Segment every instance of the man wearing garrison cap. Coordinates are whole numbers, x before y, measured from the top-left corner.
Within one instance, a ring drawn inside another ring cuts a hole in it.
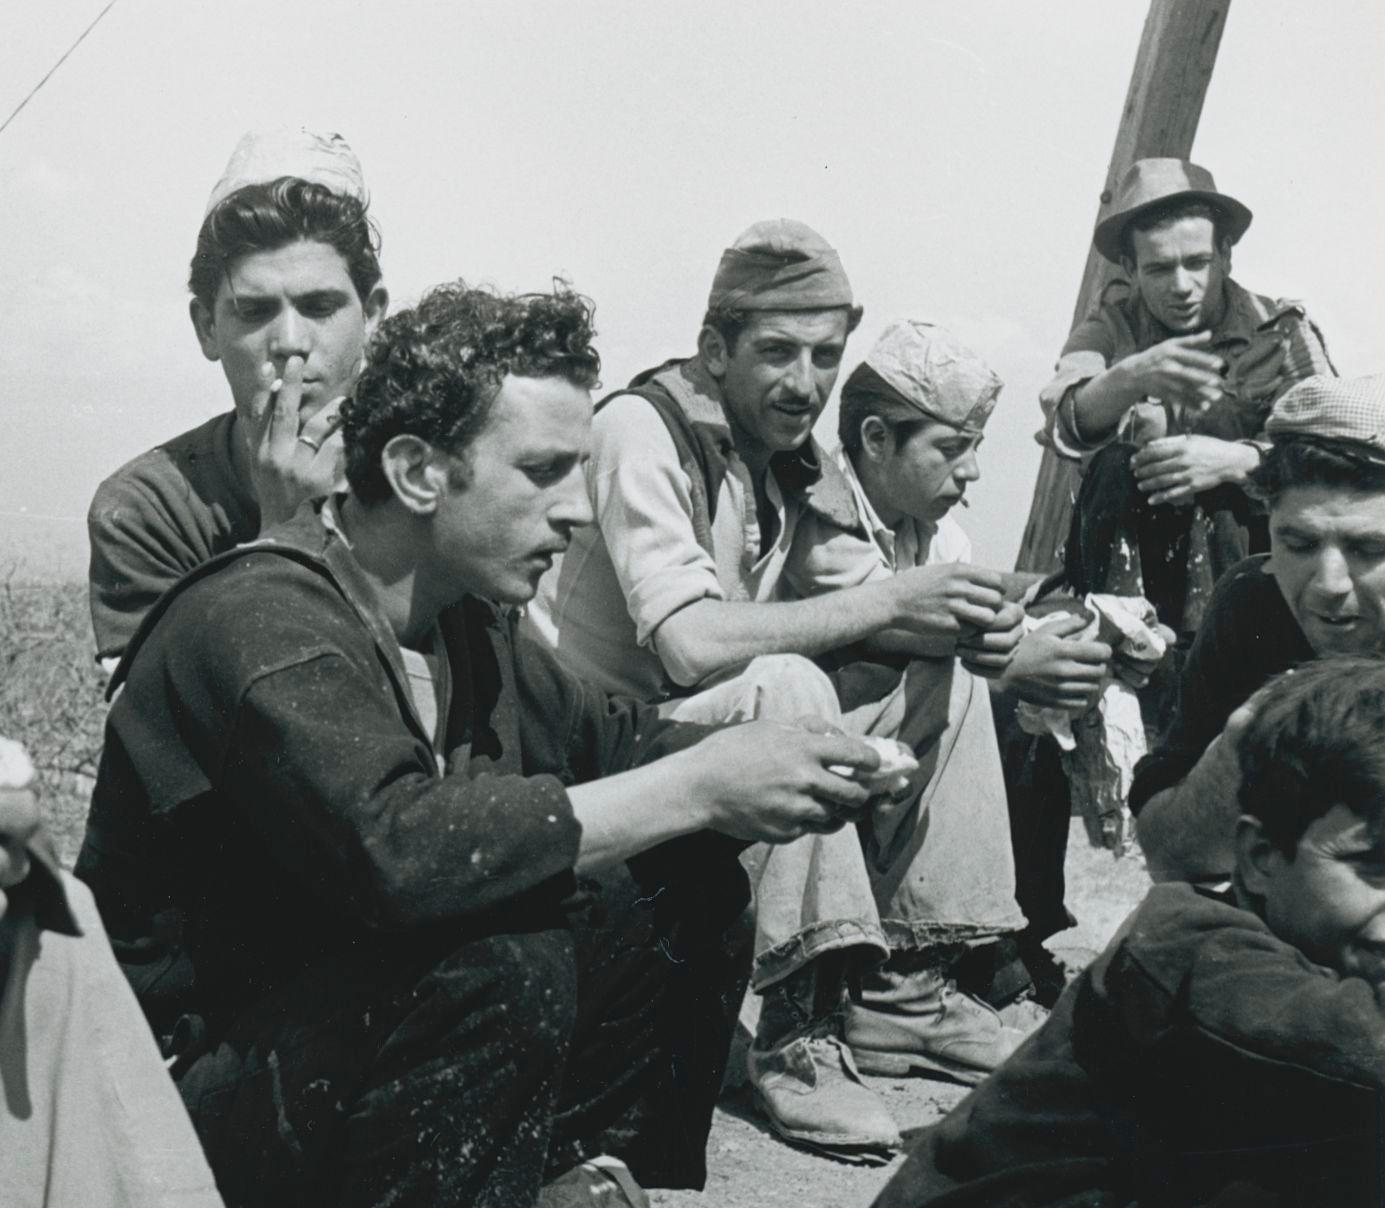
[[[112,669],[154,601],[186,572],[292,515],[302,500],[328,493],[341,479],[341,446],[336,412],[360,365],[366,341],[387,309],[375,228],[366,214],[367,196],[359,160],[341,135],[296,127],[252,132],[241,138],[207,202],[190,268],[190,315],[202,355],[222,365],[234,407],[131,460],[100,484],[89,510],[91,610],[98,657]]]
[[[1270,552],[1241,561],[1219,581],[1183,672],[1176,715],[1163,742],[1138,765],[1130,796],[1140,839],[1155,879],[1222,880],[1232,867],[1232,838],[1236,820],[1237,744],[1254,711],[1258,689],[1277,674],[1309,660],[1335,655],[1385,656],[1385,374],[1346,380],[1324,375],[1304,379],[1276,401],[1264,428],[1270,442],[1262,463],[1250,476],[1250,486],[1268,507]]]
[[[937,944],[914,869],[918,845],[911,843],[948,726],[950,669],[954,656],[986,675],[1002,671],[1018,638],[1019,609],[1004,602],[1002,576],[960,562],[889,572],[858,515],[848,480],[810,436],[838,374],[847,339],[861,315],[837,252],[799,221],[773,220],[750,226],[720,258],[694,357],[664,362],[598,405],[587,482],[597,523],[576,533],[568,551],[541,586],[526,623],[579,675],[609,690],[661,701],[666,714],[691,721],[825,716],[852,732],[900,738],[922,761],[901,800],[878,794],[856,825],[748,855],[758,903],[754,978],[763,1005],[748,1067],[760,1102],[775,1130],[795,1141],[828,1149],[892,1146],[899,1134],[888,1112],[861,1080],[845,1040],[846,984],[894,951],[926,952]],[[945,1041],[934,1051],[886,1055],[907,1067],[975,1081],[1004,1056],[1015,1039],[997,1027],[981,1046]],[[1021,925],[1012,904],[972,926],[963,939],[982,938]],[[890,662],[845,663],[830,677],[809,659],[846,649]],[[823,574],[806,570],[804,539],[832,544]]]
[[[1041,394],[1046,439],[1059,454],[1085,463],[1065,558],[1067,577],[1075,589],[1143,593],[1156,606],[1161,621],[1188,638],[1196,631],[1214,580],[1232,564],[1263,543],[1263,516],[1242,489],[1259,460],[1264,422],[1274,401],[1298,379],[1333,371],[1320,336],[1300,303],[1251,294],[1230,278],[1232,249],[1252,222],[1250,209],[1217,189],[1210,171],[1182,159],[1153,158],[1135,161],[1124,178],[1112,209],[1093,233],[1096,249],[1125,273],[1067,339],[1054,378]]]

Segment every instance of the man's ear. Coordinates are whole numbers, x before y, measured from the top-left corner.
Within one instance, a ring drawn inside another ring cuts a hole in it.
[[[1225,275],[1229,276],[1232,269],[1232,249],[1233,245],[1230,239],[1223,238],[1218,245],[1218,251],[1223,263],[1223,270]]]
[[[189,314],[200,346],[205,358],[213,362],[221,360],[215,337],[215,320],[213,312],[200,300],[194,297],[189,301]]]
[[[728,365],[730,353],[725,340],[721,333],[711,326],[704,326],[699,334],[698,345],[699,356],[705,367],[712,377],[718,380],[724,376]]]
[[[365,336],[368,341],[374,334],[379,324],[385,317],[388,311],[389,299],[388,291],[382,284],[378,284],[367,297],[364,303],[365,325]]]
[[[894,443],[893,434],[889,426],[880,416],[871,415],[862,419],[860,427],[861,447],[866,456],[876,462],[883,462],[893,450]]]
[[[1249,893],[1257,897],[1264,897],[1276,873],[1287,862],[1284,853],[1267,837],[1261,820],[1249,815],[1240,815],[1236,824],[1234,843],[1237,869],[1241,882]]]
[[[1132,284],[1136,281],[1137,267],[1136,261],[1123,253],[1120,259],[1120,267],[1127,280]]]
[[[381,451],[382,472],[395,498],[412,514],[421,516],[434,514],[449,488],[449,458],[420,437],[402,433],[390,439]]]

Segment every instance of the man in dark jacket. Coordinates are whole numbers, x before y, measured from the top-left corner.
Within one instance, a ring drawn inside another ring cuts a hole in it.
[[[597,367],[587,303],[569,292],[512,299],[458,285],[440,288],[384,327],[344,414],[348,490],[190,574],[148,614],[121,664],[79,872],[95,890],[123,965],[165,1047],[228,1204],[524,1205],[555,1175],[615,1192],[607,1168],[578,1165],[610,1152],[645,1182],[701,1186],[707,1130],[747,972],[741,841],[781,841],[844,824],[868,796],[861,782],[879,759],[858,740],[762,723],[715,732],[674,723],[582,684],[513,632],[513,612],[589,513],[582,477]],[[629,1175],[614,1167],[630,1204],[644,1199]]]
[[[926,1133],[876,1203],[876,1208],[1127,1208],[1235,1208],[1317,1205],[1376,1208],[1385,1189],[1385,801],[1385,665],[1373,658],[1324,659],[1270,686],[1240,746],[1240,816],[1234,827],[1236,876],[1233,895],[1217,895],[1186,884],[1157,884],[1102,954],[1064,994],[1047,1022],[990,1080]]]
[[[1253,695],[1272,675],[1318,657],[1336,654],[1385,655],[1385,375],[1356,378],[1313,377],[1297,385],[1277,402],[1266,426],[1272,445],[1252,481],[1268,503],[1271,552],[1234,566],[1219,582],[1183,672],[1178,707],[1165,740],[1138,765],[1129,803],[1138,818],[1139,836],[1156,879],[1215,880],[1230,873],[1235,815],[1235,745],[1253,707]]]

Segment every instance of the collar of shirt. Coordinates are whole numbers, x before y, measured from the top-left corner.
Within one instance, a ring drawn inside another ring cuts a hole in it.
[[[1260,330],[1274,323],[1287,313],[1301,312],[1301,307],[1294,303],[1273,301],[1251,293],[1229,278],[1225,282],[1225,307],[1221,321],[1210,328],[1212,337],[1211,348],[1223,352],[1234,352],[1248,344]],[[1133,328],[1139,348],[1149,348],[1177,334],[1167,329],[1149,312],[1137,290],[1132,287],[1130,297],[1134,314]]]
[[[902,566],[923,565],[938,527],[910,517],[903,517],[898,526],[892,529],[880,518],[861,483],[851,459],[842,446],[838,445],[832,455],[834,462],[841,471],[851,490],[859,516],[891,569],[898,570]]]

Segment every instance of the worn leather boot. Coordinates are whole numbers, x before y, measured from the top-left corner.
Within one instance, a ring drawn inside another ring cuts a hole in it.
[[[844,1036],[862,1072],[897,1077],[912,1075],[943,1078],[974,1086],[995,1069],[1023,1042],[1027,1032],[1005,1025],[994,1008],[957,990],[936,954],[927,950],[899,952],[863,977],[861,1002],[849,1006]]]
[[[846,999],[845,961],[835,953],[817,959],[765,991],[756,1037],[747,1055],[748,1073],[760,1107],[774,1130],[789,1141],[844,1156],[855,1150],[890,1150],[903,1145],[897,1126],[878,1096],[862,1082],[851,1053],[841,1039]]]

